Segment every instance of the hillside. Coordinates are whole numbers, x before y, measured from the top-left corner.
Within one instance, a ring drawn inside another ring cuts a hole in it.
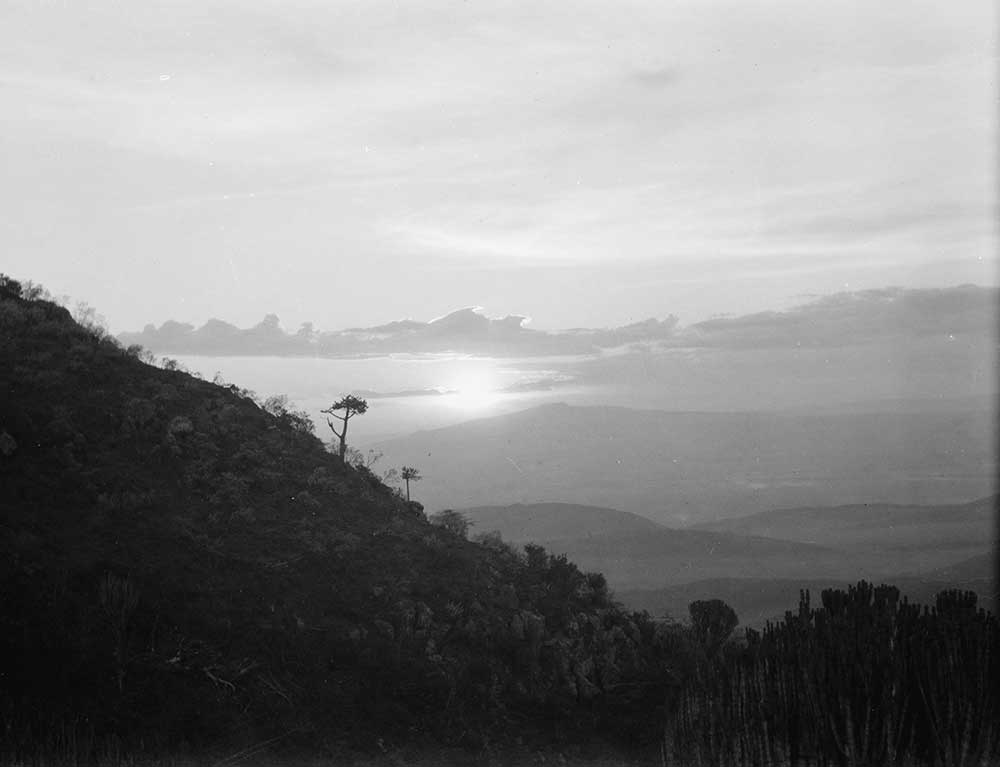
[[[953,503],[993,492],[996,469],[994,418],[976,411],[821,414],[767,413],[686,413],[619,408],[547,405],[512,414],[476,420],[378,444],[390,465],[417,465],[425,476],[420,495],[432,509],[543,502],[550,500],[619,508],[674,526],[705,522],[777,508],[836,505],[905,499],[934,504]]]
[[[428,523],[417,504],[408,504],[369,473],[345,465],[325,451],[300,414],[277,402],[260,403],[236,386],[220,386],[141,362],[139,349],[123,350],[98,328],[77,325],[66,310],[45,300],[24,298],[19,283],[0,277],[0,470],[3,504],[0,532],[0,694],[4,755],[32,759],[44,733],[62,733],[83,748],[199,748],[295,736],[317,747],[415,736],[479,746],[515,729],[527,737],[540,711],[563,732],[638,732],[657,720],[663,695],[663,647],[650,620],[622,612],[611,603],[602,576],[584,574],[564,559],[476,545]]]

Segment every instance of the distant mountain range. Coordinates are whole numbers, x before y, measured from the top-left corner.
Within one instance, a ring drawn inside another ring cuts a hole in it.
[[[418,466],[425,478],[419,488],[419,499],[430,509],[545,502],[549,500],[619,508],[677,527],[779,508],[830,506],[874,501],[946,504],[994,493],[997,464],[994,446],[995,419],[986,411],[815,414],[795,413],[687,413],[607,407],[577,407],[555,404],[414,434],[378,444],[388,464]]]
[[[935,594],[946,587],[976,590],[986,606],[996,603],[992,556],[998,500],[994,497],[956,506],[855,506],[772,511],[706,525],[712,529],[671,529],[634,514],[605,508],[556,503],[476,507],[461,510],[472,525],[472,534],[494,531],[513,544],[538,543],[554,553],[566,555],[585,569],[604,572],[619,598],[632,608],[684,618],[687,605],[696,599],[721,598],[732,605],[746,625],[757,625],[796,606],[801,588],[810,589],[818,601],[821,589],[846,586],[860,578],[895,584],[914,601],[932,602]],[[775,532],[775,538],[762,537],[764,532]]]
[[[945,581],[953,583],[957,586],[967,586],[971,588],[971,584],[996,578],[998,562],[997,551],[995,547],[990,553],[978,555],[925,573],[920,576],[930,580]]]
[[[519,545],[534,542],[557,554],[565,554],[585,570],[603,572],[614,588],[652,588],[738,574],[747,577],[802,577],[819,572],[839,573],[844,561],[841,553],[816,545],[714,532],[669,528],[633,514],[607,509],[565,504],[538,504],[462,509],[474,532],[498,531],[506,541]]]
[[[984,533],[988,534],[992,523],[996,520],[997,500],[996,496],[958,505],[928,506],[877,504],[868,504],[821,508],[799,508],[775,510],[729,519],[694,525],[698,529],[794,541],[815,543],[842,548],[874,550],[887,557],[897,553],[903,556],[939,552],[952,552],[952,558],[958,559],[982,548]]]

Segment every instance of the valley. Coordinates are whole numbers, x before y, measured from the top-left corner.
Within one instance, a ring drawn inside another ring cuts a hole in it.
[[[954,504],[994,493],[997,462],[994,443],[995,415],[989,410],[810,414],[783,412],[683,412],[547,404],[510,414],[473,420],[372,445],[384,453],[387,465],[418,465],[425,477],[419,493],[428,509],[557,501],[623,509],[676,528],[783,508],[875,503]]]
[[[977,592],[988,607],[996,603],[993,561],[998,506],[996,496],[966,504],[938,506],[892,506],[882,505],[780,510],[683,528],[669,528],[641,516],[611,509],[563,504],[539,504],[462,508],[474,535],[494,531],[513,544],[537,543],[555,554],[564,554],[586,570],[604,572],[617,597],[630,608],[684,620],[689,602],[718,597],[734,607],[744,625],[759,626],[796,606],[801,588],[813,591],[846,586],[859,578],[896,584],[911,600],[923,602],[945,588],[966,588]]]

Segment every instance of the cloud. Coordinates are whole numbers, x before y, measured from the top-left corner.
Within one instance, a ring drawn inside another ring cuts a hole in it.
[[[853,208],[832,212],[817,213],[804,211],[766,224],[763,228],[763,234],[772,241],[817,242],[843,244],[886,237],[911,235],[925,237],[931,234],[952,238],[957,235],[982,234],[990,229],[997,213],[996,209],[981,203],[964,203],[956,201],[938,201],[934,203],[916,201],[908,207],[886,208],[876,212],[870,205],[858,205]]]
[[[680,328],[667,340],[626,346],[619,352],[566,361],[559,369],[573,378],[574,390],[594,392],[594,401],[616,400],[638,407],[683,410],[835,409],[847,407],[859,413],[899,407],[926,410],[973,407],[989,410],[997,394],[998,325],[999,289],[968,286],[922,290],[895,288],[846,292],[816,298],[786,310],[717,318]]]
[[[679,81],[679,73],[676,68],[668,66],[654,68],[642,69],[635,71],[632,75],[633,80],[643,86],[656,89],[673,85]]]
[[[967,285],[938,289],[906,289],[897,287],[841,293],[815,298],[790,309],[711,319],[681,327],[676,317],[654,318],[614,328],[573,328],[557,332],[530,329],[526,315],[489,316],[479,307],[465,307],[429,321],[401,320],[375,326],[320,332],[307,323],[294,334],[281,329],[278,317],[272,314],[246,330],[214,318],[199,328],[169,320],[159,328],[149,325],[140,333],[123,333],[119,338],[125,344],[139,343],[157,353],[348,356],[454,353],[499,357],[591,355],[615,349],[638,347],[657,350],[801,348],[843,347],[899,339],[912,342],[931,337],[990,337],[995,333],[1000,289]]]
[[[694,324],[671,339],[671,345],[689,347],[765,348],[826,347],[855,345],[892,338],[915,340],[932,336],[995,336],[997,325],[999,289],[966,285],[940,289],[914,289],[892,288],[839,293],[819,298],[783,312],[764,312],[733,318],[718,318]]]
[[[536,371],[534,375],[525,379],[497,388],[497,394],[530,394],[552,391],[574,381],[573,376],[565,373],[552,370]],[[461,394],[461,390],[442,388],[425,388],[423,389],[408,389],[393,391],[381,391],[369,389],[358,389],[351,391],[354,395],[372,400],[421,398],[428,397],[440,397]]]
[[[140,344],[156,353],[239,355],[316,355],[328,357],[342,357],[399,354],[457,353],[490,356],[527,356],[592,354],[602,349],[669,338],[677,324],[675,316],[660,320],[652,319],[613,329],[575,329],[559,332],[538,331],[527,327],[528,317],[514,314],[491,319],[479,307],[465,307],[429,321],[401,320],[370,327],[318,332],[307,322],[295,335],[282,330],[277,316],[272,314],[252,328],[241,329],[218,319],[212,319],[196,330],[193,325],[169,321],[158,328],[149,324],[140,333],[121,333],[118,338],[125,344]]]
[[[677,410],[739,410],[840,407],[847,403],[878,410],[880,402],[910,400],[915,409],[942,407],[957,400],[981,402],[995,392],[1000,288],[965,285],[936,289],[885,288],[800,297],[798,305],[782,310],[723,316],[682,326],[674,317],[650,319],[613,328],[575,328],[548,332],[532,328],[521,314],[493,317],[480,308],[465,307],[431,320],[407,319],[335,331],[321,331],[306,323],[296,331],[284,331],[274,314],[246,329],[215,319],[198,328],[186,323],[170,322],[119,338],[126,343],[140,343],[158,354],[358,357],[417,356],[421,367],[436,354],[449,358],[436,361],[453,366],[455,356],[492,359],[462,359],[459,364],[494,366],[508,371],[496,380],[494,393],[514,401],[546,401],[562,397],[582,402]],[[356,380],[356,394],[374,400],[407,401],[429,407],[445,404],[460,386],[455,372],[436,378],[404,378],[382,389],[376,380]],[[274,367],[250,362],[250,368]]]

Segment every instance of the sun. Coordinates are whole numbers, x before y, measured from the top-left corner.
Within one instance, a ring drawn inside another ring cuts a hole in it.
[[[464,371],[455,378],[447,388],[449,403],[458,408],[471,411],[486,409],[498,400],[499,396],[495,382],[487,371],[479,370]]]

